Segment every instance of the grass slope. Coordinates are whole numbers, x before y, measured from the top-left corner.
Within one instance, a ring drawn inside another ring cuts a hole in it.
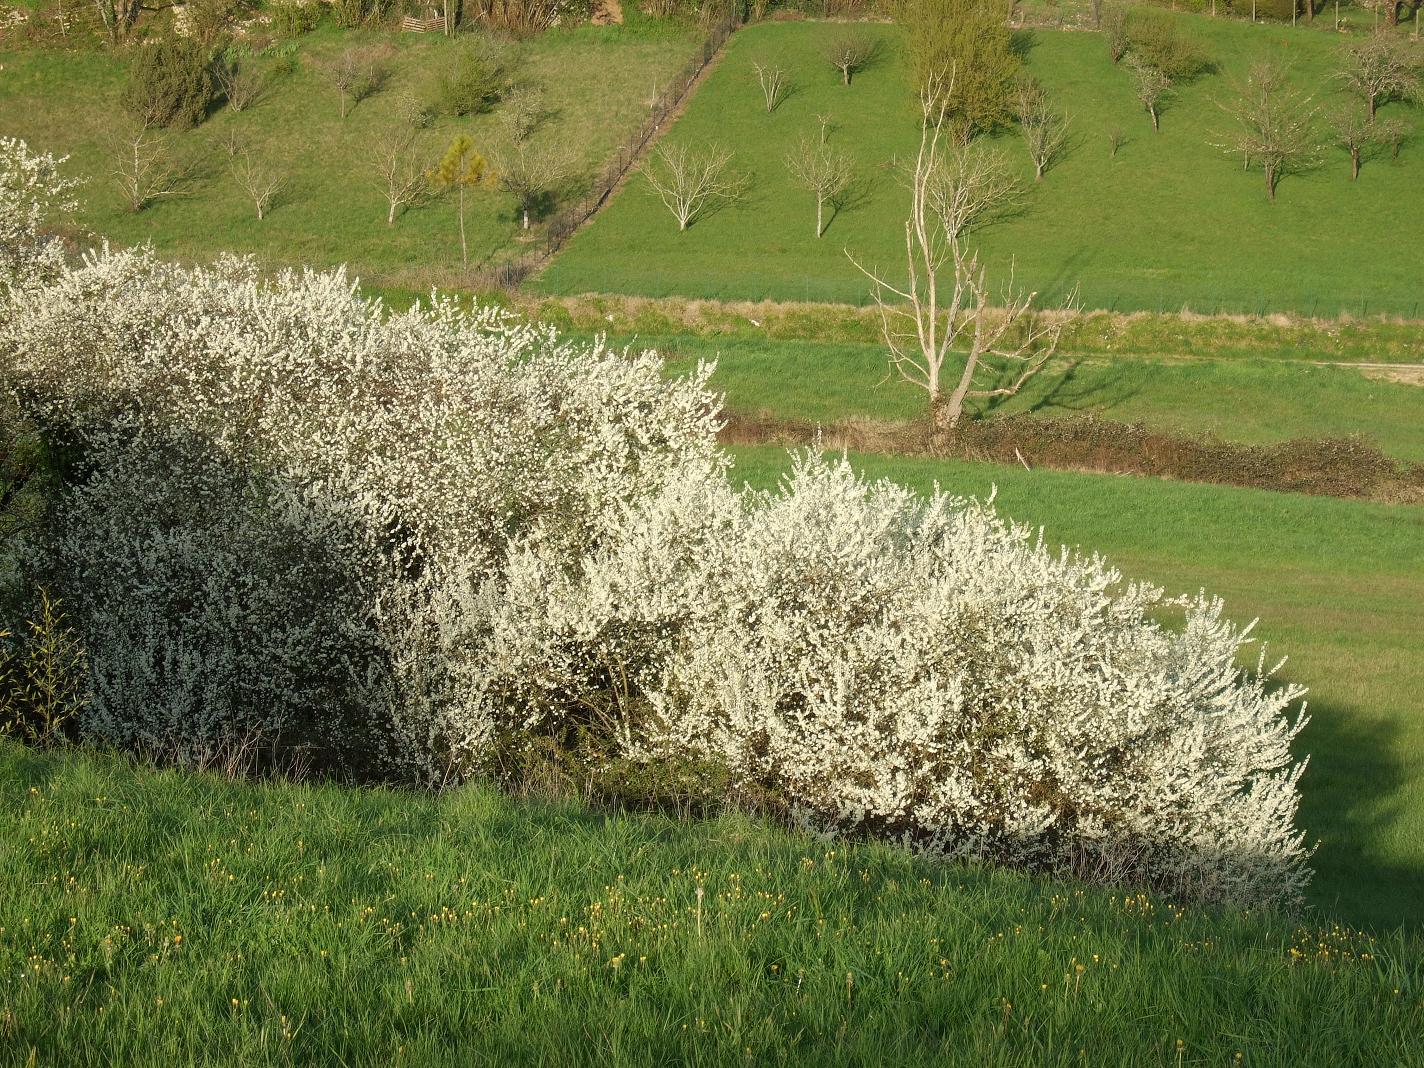
[[[1239,619],[1260,618],[1257,636],[1269,643],[1269,656],[1290,655],[1282,676],[1309,685],[1311,721],[1301,740],[1312,761],[1304,779],[1303,823],[1312,841],[1320,840],[1312,901],[1355,922],[1424,924],[1424,720],[1419,715],[1419,694],[1424,692],[1424,615],[1424,508],[1387,506],[1287,494],[1122,477],[1041,471],[991,465],[857,456],[854,463],[872,475],[927,490],[938,480],[950,492],[983,496],[996,488],[999,508],[1020,521],[1045,527],[1047,540],[1102,552],[1131,577],[1151,579],[1177,593],[1205,589],[1226,599],[1229,613]],[[736,449],[738,478],[763,486],[774,484],[787,467],[787,453],[774,448]]]
[[[1087,413],[1125,422],[1141,422],[1157,430],[1193,436],[1208,434],[1230,441],[1259,444],[1303,437],[1364,435],[1390,456],[1424,462],[1424,387],[1371,379],[1357,370],[1284,361],[1064,358],[1031,381],[1019,395],[993,409],[998,412],[1030,412],[1049,419]],[[613,339],[659,350],[674,370],[690,369],[701,359],[718,361],[712,386],[724,392],[729,410],[827,422],[850,418],[908,420],[924,415],[924,392],[887,372],[883,346],[759,339],[639,335]]]
[[[985,255],[1002,277],[1012,258],[1020,282],[1055,301],[1077,285],[1087,307],[1250,312],[1288,310],[1332,316],[1341,310],[1417,315],[1421,296],[1417,250],[1424,242],[1424,218],[1414,193],[1424,169],[1424,140],[1415,138],[1398,160],[1375,159],[1352,184],[1345,154],[1332,150],[1319,170],[1283,181],[1277,204],[1267,203],[1263,180],[1213,146],[1225,139],[1231,120],[1218,106],[1253,60],[1273,55],[1293,64],[1295,79],[1332,105],[1341,37],[1312,30],[1183,16],[1189,31],[1201,40],[1222,71],[1185,87],[1166,110],[1160,135],[1136,102],[1129,74],[1109,61],[1101,35],[1081,32],[1024,31],[1027,65],[1071,117],[1073,143],[1066,157],[1035,187],[1018,134],[1010,130],[998,139],[1032,187],[1022,215],[980,233]],[[865,301],[868,288],[843,255],[850,248],[866,263],[903,270],[902,230],[906,195],[895,174],[895,161],[913,157],[918,134],[895,28],[878,28],[889,44],[885,59],[845,88],[818,53],[834,25],[778,23],[752,26],[738,34],[669,137],[689,144],[715,141],[736,149],[736,166],[754,177],[749,195],[681,233],[641,180],[632,181],[550,267],[539,284],[549,292],[601,291],[746,299]],[[871,186],[863,202],[835,217],[823,239],[815,239],[810,195],[792,183],[782,159],[799,134],[814,130],[821,112],[834,116],[833,140],[857,159]],[[773,114],[766,114],[750,65],[757,60],[781,63],[797,88]],[[1106,131],[1120,125],[1130,138],[1115,158],[1109,155]],[[1416,120],[1418,112],[1396,104],[1388,112]]]
[[[202,261],[226,250],[257,255],[267,266],[332,266],[345,263],[364,279],[417,289],[460,283],[460,250],[454,197],[439,198],[410,210],[388,228],[384,200],[372,179],[372,138],[398,123],[401,94],[417,89],[444,52],[459,45],[437,36],[325,30],[297,39],[294,70],[279,74],[280,60],[263,61],[277,80],[259,103],[238,115],[224,108],[195,130],[173,135],[175,153],[199,161],[196,173],[182,197],[161,200],[137,215],[126,210],[112,181],[106,139],[120,114],[116,103],[127,73],[124,62],[107,54],[37,50],[0,52],[0,134],[25,138],[35,149],[71,154],[71,172],[88,178],[76,224],[122,245],[151,241],[163,254]],[[578,192],[646,115],[649,94],[690,58],[698,34],[669,25],[644,23],[628,27],[583,27],[551,32],[517,45],[518,79],[543,86],[552,117],[535,137],[559,142],[578,162],[581,173],[569,184]],[[388,85],[341,120],[337,95],[306,61],[336,55],[351,45],[387,45],[394,49]],[[467,194],[467,225],[472,266],[519,245],[520,235],[512,197],[490,188]],[[286,186],[268,217],[260,222],[229,173],[223,141],[230,133],[242,139],[260,159],[286,177]],[[419,154],[432,167],[456,133],[468,133],[483,147],[499,128],[494,114],[440,121],[420,135]]]
[[[1372,939],[1338,926],[1187,910],[1141,895],[1112,895],[1015,875],[919,861],[888,846],[826,845],[735,816],[691,824],[657,816],[604,815],[570,804],[518,803],[477,785],[438,798],[335,787],[237,783],[77,753],[38,754],[0,741],[0,748],[0,1056],[6,1064],[123,1065],[815,1064],[1184,1065],[1418,1064],[1424,1053],[1424,943],[1409,933]]]

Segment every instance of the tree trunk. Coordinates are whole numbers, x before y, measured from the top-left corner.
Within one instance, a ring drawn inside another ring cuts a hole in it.
[[[1360,170],[1360,150],[1358,146],[1352,146],[1350,150],[1352,165],[1352,172],[1351,181],[1357,180]]]
[[[1370,124],[1375,121],[1377,105],[1377,101],[1375,95],[1370,95],[1367,102],[1368,110],[1368,117]]]
[[[1160,131],[1159,119],[1157,110],[1155,105],[1148,108],[1151,115],[1154,131]]]
[[[823,198],[818,194],[817,199],[816,235],[819,239],[823,234]]]
[[[843,84],[848,87],[851,83],[851,72],[849,67],[845,67],[843,70]]]
[[[1040,181],[1044,172],[1044,166],[1043,162],[1039,160],[1035,160],[1035,180]]]
[[[1270,163],[1266,163],[1264,168],[1265,176],[1268,192],[1268,199],[1273,203],[1276,197],[1276,176],[1274,166]]]
[[[459,189],[458,204],[459,224],[462,252],[462,263],[463,269],[468,270],[468,255],[466,237],[464,209],[464,188],[462,184]]]
[[[387,220],[388,226],[393,226],[398,204],[394,201],[389,202],[388,218]]]

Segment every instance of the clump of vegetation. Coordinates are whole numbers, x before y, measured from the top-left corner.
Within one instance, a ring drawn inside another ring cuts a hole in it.
[[[1137,57],[1140,62],[1159,71],[1173,82],[1187,82],[1211,70],[1211,61],[1200,45],[1193,39],[1181,31],[1179,21],[1166,13],[1148,8],[1134,10],[1127,16],[1125,29],[1127,52]]]
[[[123,106],[141,125],[184,128],[196,126],[204,120],[217,99],[217,84],[206,47],[192,40],[171,36],[138,48],[131,65],[129,80],[120,98]]]
[[[248,262],[184,269],[145,252],[105,252],[8,290],[0,327],[0,368],[30,417],[83,450],[91,473],[63,495],[37,544],[87,655],[91,698],[77,718],[88,737],[182,753],[213,753],[241,738],[312,753],[333,772],[438,785],[505,768],[531,745],[573,746],[591,734],[618,760],[714,763],[826,833],[879,832],[934,853],[1153,884],[1181,895],[1231,902],[1293,900],[1306,878],[1292,743],[1304,722],[1286,712],[1301,694],[1237,663],[1248,638],[1209,597],[1175,600],[1145,583],[1125,587],[1100,557],[1055,552],[981,503],[862,481],[847,464],[804,458],[779,492],[749,496],[732,489],[716,439],[719,403],[706,387],[711,367],[669,381],[659,358],[576,344],[492,309],[466,316],[451,301],[393,316],[355,294],[343,274],[261,278]]]
[[[1014,80],[1021,66],[1000,6],[985,0],[899,0],[894,8],[895,19],[906,31],[911,76],[916,95],[943,94],[946,100],[945,116],[962,139],[1007,124],[1012,120]]]
[[[508,47],[487,36],[481,35],[449,45],[435,61],[436,69],[426,87],[425,102],[430,112],[437,115],[461,116],[481,113],[493,107],[509,89],[513,70],[513,61]]]

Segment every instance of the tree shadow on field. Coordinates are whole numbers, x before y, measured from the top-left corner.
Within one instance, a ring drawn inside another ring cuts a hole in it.
[[[1009,46],[1011,53],[1024,63],[1028,60],[1032,51],[1038,44],[1038,38],[1036,32],[1032,29],[1020,29],[1011,31]]]
[[[1298,754],[1309,753],[1309,765],[1301,781],[1302,800],[1298,824],[1306,833],[1306,846],[1319,846],[1311,862],[1316,874],[1307,895],[1310,905],[1359,927],[1424,929],[1424,867],[1400,864],[1384,856],[1391,834],[1411,816],[1403,799],[1409,784],[1408,770],[1399,758],[1399,729],[1389,722],[1347,705],[1329,701],[1309,704],[1310,721],[1297,741]]]

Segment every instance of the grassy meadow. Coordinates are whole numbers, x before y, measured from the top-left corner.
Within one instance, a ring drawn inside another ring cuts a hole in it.
[[[238,114],[223,106],[198,128],[169,135],[174,156],[193,165],[180,195],[160,200],[138,214],[128,211],[112,178],[110,136],[124,116],[117,102],[126,78],[126,60],[107,53],[31,49],[0,52],[0,135],[24,137],[35,150],[71,155],[70,172],[88,179],[75,222],[80,229],[125,245],[150,241],[162,254],[189,261],[205,261],[224,251],[254,254],[267,267],[349,265],[352,273],[374,283],[428,290],[431,285],[460,286],[463,275],[454,195],[429,199],[386,225],[387,206],[372,174],[372,140],[401,123],[401,97],[419,90],[431,69],[456,42],[434,35],[339,31],[325,26],[254,60],[272,81],[258,103]],[[636,19],[622,27],[583,26],[557,30],[514,45],[516,81],[541,86],[551,115],[533,137],[560,144],[577,165],[564,194],[577,197],[615,149],[645,118],[653,91],[689,60],[700,35],[685,25]],[[491,187],[467,193],[467,228],[472,268],[523,247],[514,198]],[[338,94],[311,65],[351,45],[391,48],[387,84],[341,118]],[[267,218],[260,220],[229,172],[225,141],[234,136],[286,180]],[[469,117],[440,119],[418,135],[416,156],[432,168],[455,135],[466,132],[482,148],[499,130],[496,112]]]
[[[1019,394],[991,408],[983,401],[974,410],[982,414],[1031,413],[1045,419],[1087,414],[1124,422],[1140,422],[1158,431],[1189,436],[1207,435],[1247,444],[1265,444],[1297,438],[1364,436],[1398,459],[1424,463],[1424,385],[1368,377],[1358,369],[1293,361],[1081,357],[1064,356],[1029,382]],[[693,368],[699,360],[717,360],[712,386],[724,393],[728,410],[831,423],[843,419],[910,420],[924,415],[925,391],[888,372],[882,346],[741,338],[614,336],[611,341],[659,350],[675,372]]]
[[[1324,920],[1181,909],[1148,894],[1104,892],[1013,873],[923,862],[889,846],[816,842],[734,814],[696,824],[665,816],[605,813],[566,802],[517,801],[476,785],[437,797],[325,786],[235,782],[210,775],[146,769],[120,757],[28,751],[0,744],[0,1063],[20,1065],[467,1065],[472,1064],[1163,1065],[1419,1064],[1424,1056],[1424,946],[1413,932],[1373,936]]]
[[[1255,59],[1275,56],[1291,64],[1293,79],[1329,108],[1341,100],[1333,78],[1348,37],[1310,28],[1180,16],[1220,69],[1182,88],[1164,110],[1160,134],[1135,99],[1128,71],[1111,63],[1101,34],[1028,29],[1017,34],[1028,66],[1071,120],[1071,146],[1062,160],[1036,184],[1016,130],[995,138],[1030,187],[1019,215],[979,232],[983,253],[1001,279],[1013,265],[1018,282],[1054,303],[1077,287],[1085,307],[1320,315],[1386,313],[1417,318],[1421,299],[1418,250],[1424,243],[1424,214],[1414,193],[1424,172],[1424,138],[1412,137],[1397,159],[1371,159],[1353,184],[1345,152],[1329,149],[1318,169],[1282,180],[1277,203],[1268,203],[1262,177],[1219,149],[1232,121],[1219,106]],[[539,286],[550,293],[611,292],[722,298],[865,302],[868,285],[844,256],[848,248],[869,266],[903,271],[902,231],[906,197],[896,171],[916,150],[918,128],[896,28],[878,27],[886,45],[882,59],[845,88],[819,51],[839,26],[772,22],[739,32],[669,137],[687,144],[717,143],[735,149],[734,165],[752,181],[747,195],[681,232],[641,179],[631,181],[540,277]],[[800,134],[817,131],[820,114],[833,116],[831,138],[858,162],[864,187],[857,201],[835,216],[822,239],[814,236],[814,202],[792,181],[783,159]],[[794,90],[775,112],[767,114],[752,69],[754,61],[779,63],[790,73]],[[1384,111],[1418,125],[1419,109],[1393,104]],[[1107,132],[1120,126],[1128,141],[1113,157]]]

